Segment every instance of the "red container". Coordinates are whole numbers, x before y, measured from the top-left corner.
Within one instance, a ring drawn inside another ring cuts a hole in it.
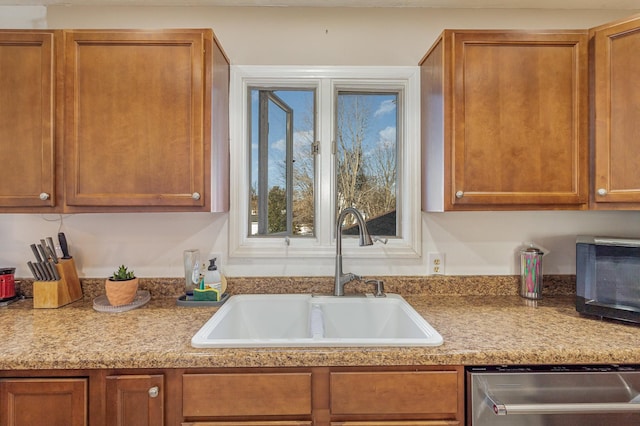
[[[14,276],[15,268],[0,268],[0,300],[9,299],[15,297],[15,283]]]

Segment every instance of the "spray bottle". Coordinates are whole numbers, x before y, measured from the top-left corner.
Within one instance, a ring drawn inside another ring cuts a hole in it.
[[[217,258],[213,258],[209,260],[209,265],[206,271],[205,271],[203,279],[205,288],[209,287],[217,291],[218,291],[219,299],[222,295],[221,282],[221,276],[216,263]]]

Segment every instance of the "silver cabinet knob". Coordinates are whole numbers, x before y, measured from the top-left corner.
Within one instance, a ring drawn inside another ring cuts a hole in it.
[[[456,198],[460,199],[461,198],[464,196],[464,192],[462,191],[457,191],[455,194]]]
[[[605,196],[607,194],[607,190],[603,188],[601,188],[597,190],[597,194],[601,196]]]
[[[199,200],[201,197],[200,193],[196,192],[195,191],[192,195],[192,199],[197,200]]]
[[[149,397],[154,398],[158,397],[159,393],[159,389],[158,386],[153,386],[155,387],[151,387],[148,391]]]
[[[49,200],[50,196],[48,193],[44,192],[43,192],[39,194],[39,199],[43,201]]]

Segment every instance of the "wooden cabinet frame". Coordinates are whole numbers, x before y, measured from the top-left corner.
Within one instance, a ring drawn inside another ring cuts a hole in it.
[[[0,151],[6,159],[15,159],[0,187],[0,212],[50,212],[207,211],[225,212],[229,207],[229,61],[210,28],[175,30],[0,30],[0,49],[6,49],[7,62],[0,61],[0,86],[16,101],[0,103],[0,113],[13,124],[5,126]],[[20,63],[27,68],[13,72],[12,63]]]
[[[62,125],[62,116],[59,112],[62,104],[62,63],[60,53],[62,49],[62,32],[57,30],[0,30],[0,55],[3,59],[0,63],[0,87],[4,101],[0,103],[0,153],[4,159],[3,178],[0,188],[0,212],[52,212],[60,210],[61,196],[63,192],[60,168],[62,151],[60,144]]]
[[[65,32],[65,147],[66,203],[69,209],[112,206],[138,208],[147,206],[186,207],[208,211],[209,173],[211,136],[205,125],[205,117],[210,116],[210,105],[205,104],[204,93],[211,93],[211,84],[203,72],[206,64],[211,64],[211,49],[205,49],[203,32],[195,30],[155,31],[113,31],[80,30]]]
[[[445,30],[421,62],[423,169],[423,211],[482,210],[586,209],[588,200],[588,31],[513,31]]]
[[[592,41],[590,55],[592,103],[591,125],[592,129],[592,160],[591,209],[624,209],[635,210],[640,209],[640,169],[637,164],[640,153],[640,142],[638,138],[640,131],[640,89],[637,83],[637,77],[640,72],[640,59],[637,53],[640,48],[640,14],[617,21],[592,29],[590,35]]]
[[[32,424],[45,424],[48,420],[59,424],[63,423],[67,426],[87,426],[87,400],[88,386],[87,379],[83,378],[10,378],[4,379],[0,378],[0,424],[8,426],[26,426]]]
[[[351,425],[356,426],[448,426],[464,424],[464,366],[398,366],[394,367],[288,367],[250,368],[143,369],[41,370],[0,370],[0,383],[7,380],[18,381],[83,382],[86,386],[84,413],[90,426],[126,425],[132,408],[141,411],[135,414],[136,424],[146,420],[150,426],[169,425],[228,426],[232,425],[309,426]],[[158,397],[149,397],[149,389],[158,386]]]
[[[230,369],[210,370],[184,370],[183,381],[183,426],[225,426],[233,424],[250,426],[261,425],[287,426],[312,424],[316,426],[342,425],[365,426],[393,425],[398,426],[426,426],[461,425],[464,420],[464,372],[462,366],[399,366],[395,367],[335,367]],[[202,405],[210,396],[202,393],[207,389],[224,389],[230,393],[215,400],[226,405],[222,408]],[[306,404],[310,398],[311,406]]]

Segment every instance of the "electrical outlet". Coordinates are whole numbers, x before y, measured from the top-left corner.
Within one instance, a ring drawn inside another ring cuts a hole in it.
[[[445,275],[445,263],[444,261],[445,257],[444,253],[434,252],[428,252],[428,265],[429,275]]]

